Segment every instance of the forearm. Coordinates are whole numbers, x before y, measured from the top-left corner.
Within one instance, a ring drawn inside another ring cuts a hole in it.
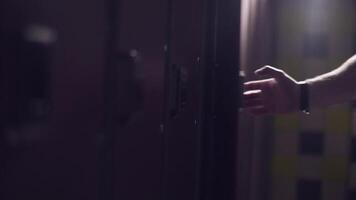
[[[356,55],[349,59],[338,68],[328,73],[316,77],[305,81],[310,85],[310,101],[309,101],[311,109],[319,107],[322,107],[331,105],[345,102],[350,100],[356,96]]]

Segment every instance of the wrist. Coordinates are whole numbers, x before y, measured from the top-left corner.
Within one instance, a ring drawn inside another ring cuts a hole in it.
[[[305,81],[301,81],[303,82],[298,82],[299,96],[299,110],[307,114],[311,113],[310,112],[310,85]]]

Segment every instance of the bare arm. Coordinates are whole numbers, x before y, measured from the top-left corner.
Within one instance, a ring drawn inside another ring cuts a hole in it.
[[[322,107],[345,102],[353,99],[356,95],[356,55],[349,59],[338,68],[328,73],[318,76],[314,78],[299,82],[296,81],[282,70],[273,67],[267,66],[260,69],[255,72],[258,75],[265,77],[266,79],[255,81],[245,83],[244,103],[246,108],[251,112],[255,114],[264,114],[285,113],[297,111],[299,110],[300,101],[300,85],[303,83],[308,83],[310,93],[309,104],[312,111],[315,108]]]
[[[331,105],[345,102],[350,100],[356,96],[356,55],[355,55],[349,59],[338,68],[330,72],[305,81],[310,85],[310,105],[312,109],[314,108],[327,106]]]

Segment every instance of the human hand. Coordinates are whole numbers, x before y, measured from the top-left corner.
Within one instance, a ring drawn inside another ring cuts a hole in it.
[[[279,69],[270,66],[266,66],[256,71],[255,70],[255,74],[266,79],[252,81],[244,83],[244,89],[243,100],[244,108],[249,112],[256,115],[273,114],[279,114],[293,112],[299,110],[300,94],[300,88],[299,83],[283,71]]]

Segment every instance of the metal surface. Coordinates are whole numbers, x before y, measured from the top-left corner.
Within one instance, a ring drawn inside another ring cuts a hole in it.
[[[199,90],[203,75],[202,70],[203,66],[201,65],[199,57],[201,57],[203,48],[203,21],[204,1],[200,0],[172,0],[170,32],[169,60],[167,62],[168,77],[172,78],[168,83],[173,83],[177,76],[174,69],[178,67],[183,73],[184,84],[178,87],[184,93],[183,102],[178,102],[173,98],[168,98],[167,112],[165,113],[166,123],[165,146],[165,151],[164,192],[165,194],[164,199],[170,200],[181,199],[191,200],[196,199],[198,191],[198,178],[197,173],[198,168],[199,136],[199,128],[196,123],[199,121],[200,105],[200,97],[203,91]],[[170,84],[166,86],[173,92],[176,88],[175,84]],[[176,110],[177,104],[180,109],[172,114],[171,109]],[[171,91],[166,94],[170,97]]]
[[[205,82],[205,91],[204,124],[204,130],[205,134],[202,135],[203,146],[202,155],[202,195],[201,199],[209,199],[213,200],[218,199],[236,199],[237,178],[238,178],[236,163],[237,157],[238,98],[241,93],[240,89],[239,70],[238,62],[239,58],[238,40],[239,38],[239,19],[240,1],[227,0],[221,1],[210,0],[207,6],[207,14],[209,19],[207,28],[206,49],[207,74]]]
[[[103,130],[98,135],[98,173],[99,177],[98,186],[98,199],[109,200],[114,200],[115,190],[115,177],[113,176],[115,172],[115,142],[118,132],[118,125],[120,122],[116,117],[119,113],[120,102],[118,97],[119,83],[119,66],[117,66],[117,57],[118,51],[116,44],[119,39],[119,9],[121,5],[119,0],[106,0],[106,9],[108,25],[106,36],[106,64],[104,68],[103,79],[104,81],[102,91],[104,105],[103,112]]]
[[[1,94],[7,94],[14,91],[9,79],[16,78],[17,72],[13,77],[7,76],[6,69],[19,70],[18,66],[14,65],[12,47],[15,47],[8,36],[23,30],[30,24],[36,24],[48,26],[56,31],[58,35],[58,41],[53,49],[49,66],[51,77],[48,83],[50,97],[52,101],[52,110],[49,116],[39,122],[33,123],[22,123],[18,126],[9,128],[7,123],[2,120],[2,144],[5,152],[2,157],[0,185],[0,198],[6,200],[29,199],[69,199],[97,199],[97,183],[98,179],[97,166],[97,134],[101,131],[102,115],[102,75],[105,64],[105,55],[106,45],[105,41],[106,17],[105,3],[101,1],[78,1],[72,2],[54,1],[37,1],[5,0],[1,3],[1,35],[6,43],[2,43],[1,84]],[[1,108],[9,108],[9,102],[6,95],[1,95]],[[6,119],[6,115],[2,112],[2,119]]]
[[[115,171],[113,175],[115,178],[115,194],[114,199],[126,200],[135,199],[155,200],[160,199],[162,194],[163,164],[163,139],[166,132],[166,128],[163,117],[164,107],[165,74],[166,54],[165,48],[167,43],[166,38],[168,9],[168,0],[162,0],[144,1],[138,0],[122,0],[120,8],[120,38],[116,45],[117,49],[121,52],[138,52],[139,62],[135,72],[140,78],[141,82],[143,102],[141,108],[132,114],[129,120],[124,124],[117,124],[117,133],[115,141]],[[123,99],[119,99],[119,112],[125,112],[125,108]],[[119,74],[125,72],[125,68],[122,63],[118,65]],[[125,76],[121,74],[120,83]]]
[[[50,66],[51,79],[48,84],[54,110],[40,123],[27,123],[14,128],[6,128],[6,123],[2,120],[1,159],[3,172],[1,176],[1,199],[55,199],[152,200],[229,200],[234,198],[235,178],[237,105],[239,86],[237,61],[239,1],[227,0],[159,0],[144,1],[138,0],[76,1],[67,2],[56,0],[45,2],[37,0],[27,4],[20,0],[5,0],[0,3],[1,11],[6,7],[14,12],[0,12],[1,37],[5,31],[19,30],[28,23],[36,22],[53,28],[58,34],[58,42],[55,46]],[[3,71],[12,69],[11,52],[1,49],[1,66]],[[1,92],[11,92],[12,87],[5,74],[1,84],[10,84],[7,91],[0,85]],[[1,96],[0,106],[6,108],[9,101]],[[19,138],[25,143],[14,142]]]

